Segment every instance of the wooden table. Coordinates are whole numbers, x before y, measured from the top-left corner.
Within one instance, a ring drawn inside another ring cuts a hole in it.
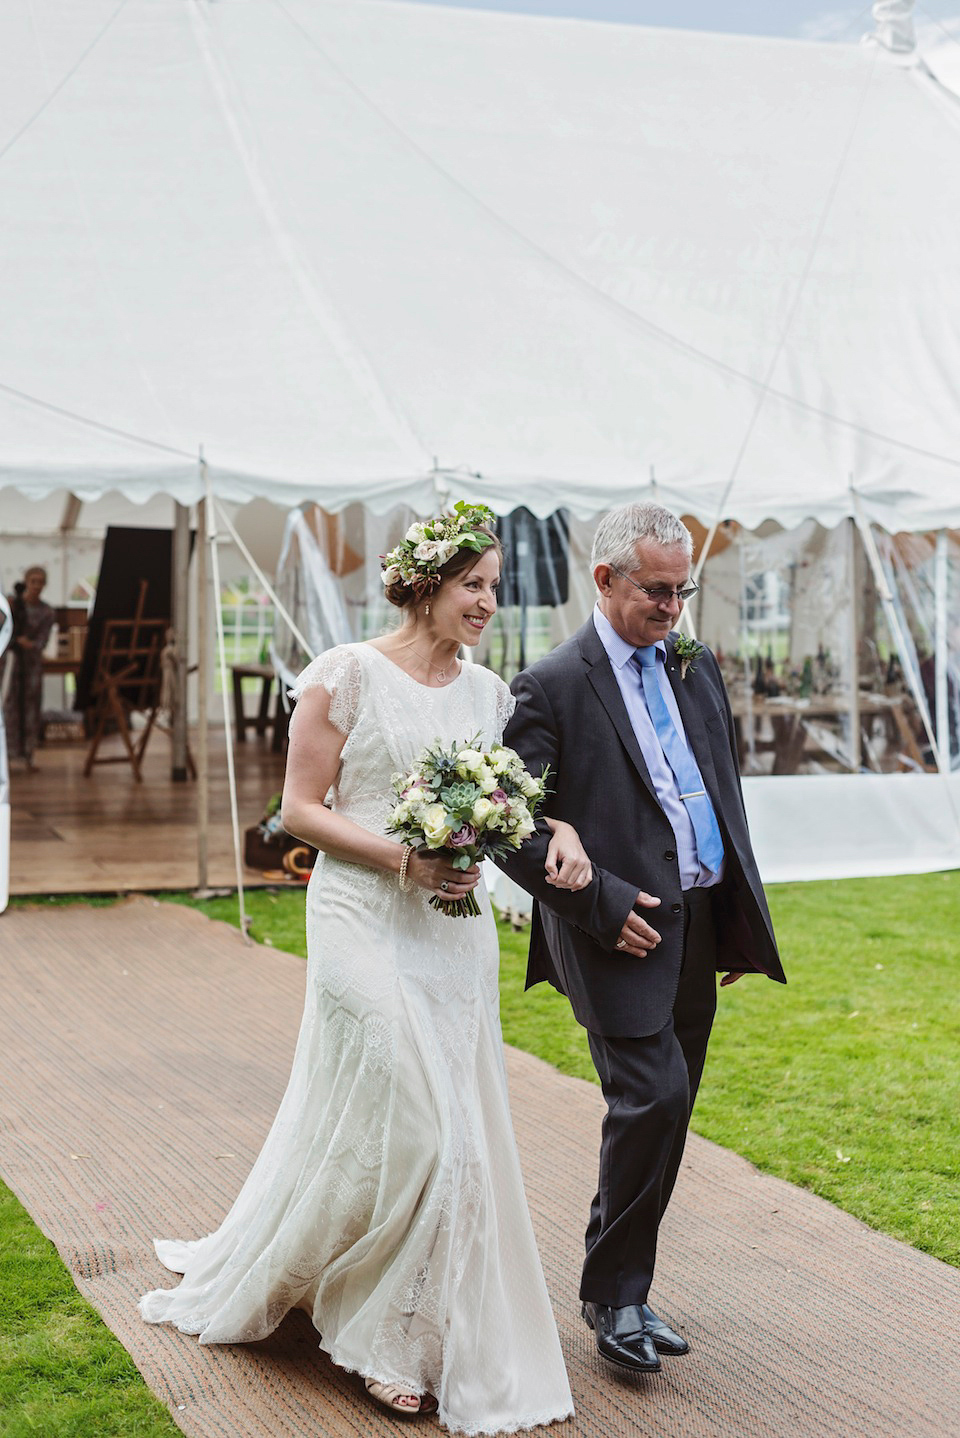
[[[279,683],[277,691],[274,713],[272,720],[269,713],[271,690],[276,676],[272,666],[258,663],[231,665],[235,722],[237,741],[241,743],[246,742],[246,728],[253,726],[258,737],[263,737],[272,723],[273,727],[272,748],[274,752],[281,752],[286,738],[288,715],[284,706]],[[262,683],[257,715],[254,719],[245,715],[242,682],[246,678],[259,679]]]
[[[750,698],[741,694],[731,697],[740,763],[744,766],[749,746],[744,735],[744,720],[750,716],[771,720],[772,738],[752,741],[753,752],[772,752],[774,757],[772,773],[778,775],[800,773],[805,751],[811,742],[817,744],[809,728],[810,721],[830,722],[850,717],[850,703],[841,696],[815,695],[808,699],[786,698]],[[858,706],[861,729],[861,754],[865,749],[870,736],[867,722],[878,716],[884,719],[904,754],[922,770],[929,770],[905,711],[903,696],[888,696],[880,694],[860,694]],[[836,755],[827,751],[829,758],[836,760]]]

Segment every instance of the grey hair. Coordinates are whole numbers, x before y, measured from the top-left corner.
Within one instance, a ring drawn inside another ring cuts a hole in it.
[[[627,572],[636,566],[636,544],[643,539],[653,539],[664,547],[680,546],[685,550],[687,558],[692,558],[693,540],[690,531],[672,512],[655,503],[633,503],[610,511],[601,519],[594,536],[591,558],[591,571],[601,562]]]

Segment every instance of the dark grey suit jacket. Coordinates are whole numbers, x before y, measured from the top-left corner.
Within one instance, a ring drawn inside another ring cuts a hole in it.
[[[555,890],[545,882],[544,863],[550,834],[545,826],[500,866],[535,898],[526,987],[545,979],[568,997],[579,1023],[604,1036],[646,1036],[659,1031],[670,1017],[680,977],[684,918],[678,861],[673,830],[657,798],[612,669],[591,617],[575,635],[518,676],[511,687],[518,703],[503,737],[534,773],[549,768],[547,812],[576,826],[595,868],[592,884],[578,893]],[[740,783],[732,716],[716,658],[706,648],[682,683],[672,635],[667,638],[667,669],[687,735],[718,817],[726,853],[725,877],[716,898],[718,969],[757,972],[785,982],[749,836]],[[659,907],[640,911],[661,935],[661,943],[647,957],[622,956],[614,946],[640,889],[662,899]]]

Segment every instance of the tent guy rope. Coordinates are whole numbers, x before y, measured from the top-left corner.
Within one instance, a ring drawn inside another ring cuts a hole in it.
[[[7,154],[30,129],[73,78],[97,47],[130,0],[121,0],[117,7],[74,64],[62,77],[36,109],[0,149],[0,162]],[[42,62],[43,52],[36,31],[35,16],[32,16],[34,23],[34,32]]]

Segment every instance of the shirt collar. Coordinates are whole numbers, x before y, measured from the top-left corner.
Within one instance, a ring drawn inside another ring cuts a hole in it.
[[[637,649],[623,638],[615,629],[597,604],[593,613],[593,620],[598,635],[612,665],[618,670],[623,668],[633,657]],[[657,641],[653,647],[658,650],[662,660],[666,661],[666,646],[664,641]]]

